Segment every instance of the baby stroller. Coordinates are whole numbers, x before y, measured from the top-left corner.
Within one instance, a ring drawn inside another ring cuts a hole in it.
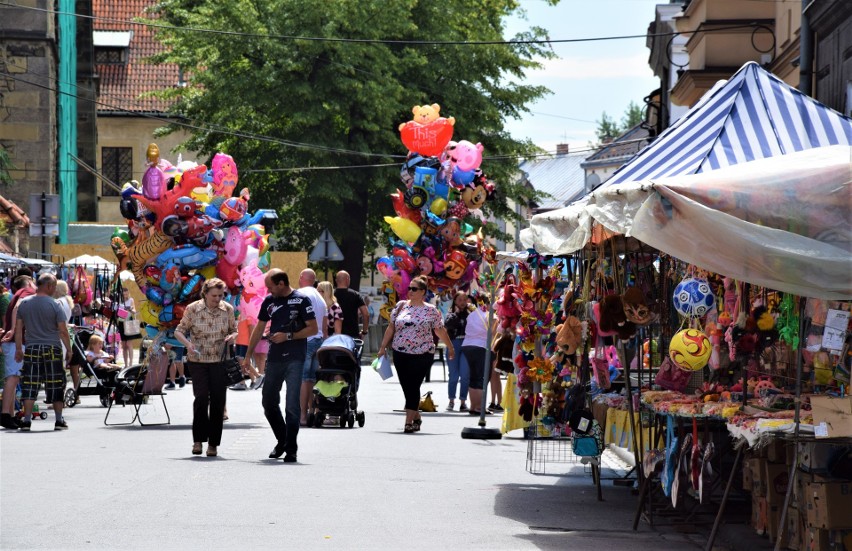
[[[102,406],[108,407],[113,389],[117,386],[116,380],[117,372],[101,368],[96,368],[86,359],[86,352],[91,336],[96,333],[94,328],[78,326],[69,329],[71,338],[72,355],[71,364],[80,366],[80,379],[78,387],[67,389],[64,396],[65,407],[75,407],[77,396],[88,395],[98,395]]]
[[[313,392],[312,406],[308,414],[307,426],[322,427],[326,417],[339,416],[339,426],[352,428],[357,421],[360,428],[365,425],[365,413],[357,410],[357,392],[360,379],[360,360],[363,342],[345,335],[333,335],[326,339],[317,352],[319,367],[317,373],[317,382]]]

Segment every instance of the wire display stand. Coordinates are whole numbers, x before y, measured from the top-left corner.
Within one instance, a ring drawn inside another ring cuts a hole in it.
[[[527,430],[528,443],[526,463],[526,470],[532,474],[547,474],[548,464],[553,471],[555,465],[576,465],[581,463],[581,458],[575,455],[572,450],[572,438],[564,436],[552,436],[542,430],[540,419],[535,419]]]

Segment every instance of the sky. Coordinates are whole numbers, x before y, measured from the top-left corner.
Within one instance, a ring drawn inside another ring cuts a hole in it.
[[[642,99],[659,86],[648,64],[649,52],[644,38],[560,44],[552,45],[558,58],[545,60],[543,69],[528,73],[527,83],[535,85],[544,85],[554,93],[529,106],[532,111],[519,120],[510,120],[506,129],[517,139],[529,138],[537,145],[548,151],[555,151],[557,143],[568,143],[571,150],[586,148],[589,142],[595,141],[596,122],[605,111],[610,118],[620,121],[630,102],[643,106]],[[556,6],[550,6],[543,0],[519,0],[527,15],[526,21],[515,18],[507,22],[506,37],[531,26],[538,26],[548,30],[552,40],[628,35],[644,35],[655,16],[655,5],[668,2],[664,0],[563,0]]]

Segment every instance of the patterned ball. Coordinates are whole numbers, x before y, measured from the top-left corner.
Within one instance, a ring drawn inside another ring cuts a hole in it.
[[[684,329],[674,335],[669,346],[669,356],[672,361],[682,369],[689,371],[696,371],[702,369],[708,362],[712,351],[711,344],[707,336],[702,332],[696,329]]]
[[[680,282],[676,287],[673,294],[673,301],[675,309],[684,317],[703,317],[712,309],[715,303],[715,297],[708,282],[703,279],[687,278]]]

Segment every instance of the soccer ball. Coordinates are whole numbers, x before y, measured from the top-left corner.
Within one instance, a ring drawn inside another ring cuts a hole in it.
[[[687,278],[680,282],[675,288],[673,296],[673,300],[674,306],[680,315],[687,317],[703,317],[712,309],[715,303],[715,297],[708,282],[703,279]]]
[[[711,344],[707,336],[702,332],[696,329],[684,329],[674,335],[669,346],[669,356],[672,361],[682,369],[689,371],[696,371],[702,369],[708,362],[712,351]]]

